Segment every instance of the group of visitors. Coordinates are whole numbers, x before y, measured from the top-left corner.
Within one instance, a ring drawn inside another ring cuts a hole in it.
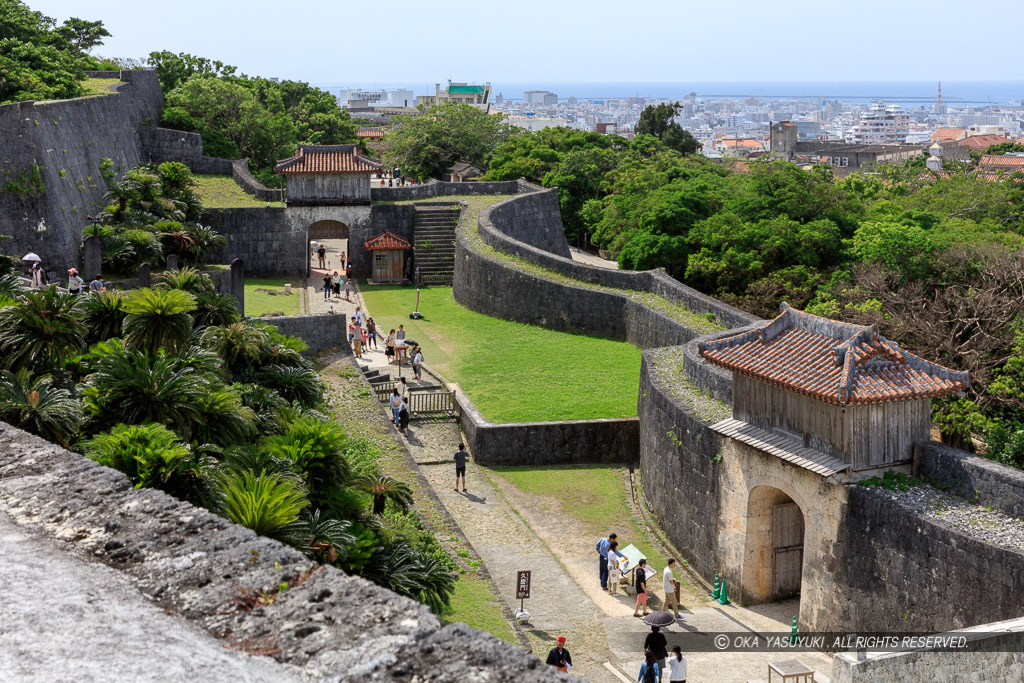
[[[645,660],[641,665],[637,679],[637,683],[663,683],[663,673],[668,668],[668,681],[680,683],[685,683],[687,674],[687,663],[680,646],[673,646],[670,657],[667,648],[667,639],[658,626],[653,626],[644,643]],[[572,657],[565,645],[567,639],[563,636],[558,636],[555,647],[550,650],[545,663],[566,674],[572,666]]]
[[[41,288],[49,282],[41,265],[41,261],[34,261],[29,269],[30,285],[30,289],[37,289]],[[80,276],[77,268],[71,267],[68,271],[68,275],[67,288],[69,293],[76,295],[81,294],[85,284],[84,279]],[[88,289],[94,292],[105,291],[106,287],[101,274],[97,274],[93,280],[88,284]]]
[[[380,180],[381,187],[385,187],[385,182],[388,187],[403,186],[407,183],[412,184],[417,184],[416,179],[408,179],[403,176],[400,167],[396,167],[391,170],[391,175],[387,176],[384,171],[378,171],[377,176]]]
[[[361,358],[364,348],[377,348],[377,331],[376,324],[372,317],[366,317],[364,322],[364,314],[358,305],[348,324],[348,341],[356,358]]]
[[[409,358],[413,370],[415,380],[422,381],[422,369],[424,358],[420,345],[416,342],[407,338],[404,326],[400,324],[397,330],[392,328],[385,339],[385,354],[390,364],[401,363],[402,359]]]
[[[327,248],[321,243],[315,250],[311,244],[312,255],[315,254],[318,260],[318,268],[323,269],[328,268],[330,264],[327,258]],[[339,253],[340,261],[340,268],[345,274],[347,279],[351,279],[352,267],[351,260],[347,257],[346,252]]]
[[[408,425],[410,417],[409,396],[409,388],[405,378],[401,377],[393,389],[389,404],[392,411],[393,419],[395,425],[403,435],[407,434]]]
[[[599,576],[602,589],[607,591],[610,595],[617,595],[618,586],[627,571],[633,571],[636,594],[636,602],[634,610],[634,617],[642,617],[649,614],[647,605],[649,593],[647,583],[649,572],[646,559],[640,558],[635,567],[629,568],[629,559],[619,551],[616,533],[611,533],[597,542],[595,549],[599,555]],[[672,610],[676,618],[680,619],[678,591],[680,583],[674,577],[675,558],[669,558],[662,573],[664,594],[664,609]]]

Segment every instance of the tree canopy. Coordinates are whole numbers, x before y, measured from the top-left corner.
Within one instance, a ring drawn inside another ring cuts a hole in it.
[[[204,154],[225,158],[249,158],[254,175],[267,185],[278,186],[281,180],[272,171],[275,162],[294,153],[298,144],[344,144],[356,142],[357,127],[331,94],[304,83],[292,81],[274,82],[267,79],[236,75],[237,69],[221,62],[186,54],[175,54],[165,51],[151,53],[148,62],[155,67],[165,96],[165,107],[160,122],[166,127],[200,133],[203,138]]]
[[[700,145],[690,132],[686,130],[673,118],[679,114],[681,106],[678,102],[673,104],[663,103],[648,106],[642,111],[634,132],[639,135],[647,134],[658,138],[669,148],[684,154],[694,154]]]
[[[26,100],[62,99],[81,96],[85,69],[101,68],[102,64],[87,54],[110,34],[100,21],[89,21],[73,17],[58,25],[55,20],[29,8],[22,0],[0,0],[0,104]]]
[[[488,114],[470,105],[462,103],[450,103],[429,108],[423,108],[418,115],[397,116],[389,129],[385,144],[384,159],[388,165],[400,167],[404,176],[423,180],[442,177],[453,164],[464,162],[474,164],[486,169],[498,145],[513,134],[512,128],[499,117]]]

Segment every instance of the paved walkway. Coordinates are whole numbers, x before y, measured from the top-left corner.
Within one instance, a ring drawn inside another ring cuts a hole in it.
[[[618,264],[616,261],[604,259],[596,255],[582,251],[574,247],[570,247],[571,256],[572,260],[588,265],[614,270],[618,270]]]
[[[31,536],[0,511],[0,577],[0,680],[5,681],[204,681],[301,681],[291,669],[267,657],[252,657],[231,649],[182,619],[168,614],[142,595],[123,574],[104,565],[83,560],[51,540]]]

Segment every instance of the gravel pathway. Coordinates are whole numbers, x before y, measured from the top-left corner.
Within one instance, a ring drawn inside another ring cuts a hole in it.
[[[906,507],[940,524],[983,542],[1014,551],[1024,552],[1024,520],[1011,517],[1000,511],[976,504],[928,485],[911,486],[905,491],[876,488],[880,493]]]

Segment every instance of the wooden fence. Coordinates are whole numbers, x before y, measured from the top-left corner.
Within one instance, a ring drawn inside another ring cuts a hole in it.
[[[432,415],[453,414],[457,411],[454,391],[445,390],[439,391],[421,391],[409,390],[409,397],[411,418],[420,415]],[[394,380],[371,384],[377,397],[382,403],[389,404],[393,390],[400,383]]]

